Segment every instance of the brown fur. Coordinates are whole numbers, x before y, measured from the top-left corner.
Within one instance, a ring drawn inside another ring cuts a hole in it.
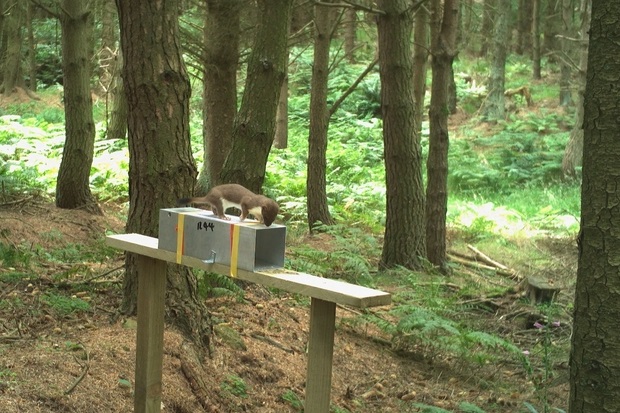
[[[209,204],[214,214],[222,219],[229,219],[225,214],[226,210],[231,207],[235,207],[241,211],[240,221],[243,221],[250,214],[266,226],[270,226],[275,219],[279,211],[279,207],[277,203],[271,199],[262,195],[256,194],[241,185],[235,184],[224,184],[213,187],[204,197],[183,198],[178,200],[178,205],[197,204]]]

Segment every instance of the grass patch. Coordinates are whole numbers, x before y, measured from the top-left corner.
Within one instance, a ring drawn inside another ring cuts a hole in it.
[[[86,301],[77,297],[68,297],[52,291],[49,291],[41,296],[41,301],[48,305],[54,312],[60,316],[66,316],[76,312],[85,312],[91,310],[91,305]]]

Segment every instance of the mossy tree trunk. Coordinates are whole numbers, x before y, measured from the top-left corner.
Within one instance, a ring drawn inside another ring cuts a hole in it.
[[[130,205],[126,231],[157,237],[159,209],[176,205],[177,199],[190,193],[195,183],[197,172],[190,145],[189,114],[190,81],[182,59],[178,22],[179,1],[151,2],[140,2],[117,0],[120,20],[122,50],[124,58],[123,77],[128,106],[128,138],[130,158],[129,175],[129,189]],[[203,302],[197,298],[197,278],[186,268],[170,264],[168,271],[166,306],[166,317],[197,344],[208,346],[210,335],[210,320]],[[133,315],[136,311],[137,276],[135,254],[127,254],[122,313]]]

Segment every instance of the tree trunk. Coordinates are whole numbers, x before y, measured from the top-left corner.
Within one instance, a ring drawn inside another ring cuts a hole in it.
[[[311,85],[310,112],[309,118],[310,126],[307,171],[307,200],[308,222],[310,232],[319,222],[329,226],[334,223],[328,208],[326,188],[326,170],[327,164],[326,155],[328,140],[329,114],[327,106],[329,57],[329,53],[332,30],[332,22],[330,18],[331,11],[329,7],[316,4],[314,23],[314,55]]]
[[[497,0],[484,0],[483,5],[483,11],[481,32],[482,42],[480,52],[480,56],[483,57],[487,56],[488,51],[489,47],[489,41],[493,39],[494,25],[494,19],[497,14]]]
[[[542,50],[541,54],[547,56],[549,62],[556,63],[557,61],[556,54],[561,48],[558,36],[561,32],[562,16],[561,7],[561,1],[555,0],[548,0],[542,3],[546,6],[544,10],[543,39]]]
[[[79,0],[63,0],[61,17],[64,100],[66,138],[58,174],[55,199],[57,207],[69,209],[84,208],[94,213],[102,213],[90,191],[89,179],[93,158],[95,136],[95,127],[92,110],[92,101],[90,83],[92,71],[91,60],[93,56],[93,34],[94,22],[92,13],[86,8],[87,4]]]
[[[380,0],[377,5],[386,13],[377,16],[379,62],[380,70],[384,150],[384,159],[386,170],[386,225],[383,248],[380,266],[386,268],[400,266],[418,270],[421,266],[420,258],[426,256],[425,237],[425,211],[424,190],[422,178],[422,155],[420,137],[415,128],[415,103],[413,93],[413,66],[409,41],[412,31],[412,17],[408,0]]]
[[[21,51],[23,36],[23,28],[25,20],[25,2],[21,1],[16,1],[11,4],[6,6],[10,8],[7,18],[5,17],[3,38],[5,38],[7,47],[4,59],[3,94],[7,96],[11,95],[20,82],[18,78],[20,74],[21,58]]]
[[[447,182],[448,172],[448,155],[449,143],[448,120],[449,85],[452,78],[452,65],[456,52],[456,40],[459,0],[444,0],[442,14],[442,0],[434,0],[432,4],[433,14],[437,16],[433,18],[432,33],[432,77],[431,104],[429,113],[430,125],[429,151],[427,165],[426,213],[427,221],[426,238],[427,256],[428,260],[443,271],[447,272],[446,250],[446,221],[448,194]]]
[[[194,186],[197,173],[190,145],[189,112],[190,82],[182,58],[178,24],[179,2],[170,0],[165,2],[139,2],[116,0],[120,19],[122,52],[124,57],[123,77],[128,106],[128,121],[130,165],[129,170],[129,188],[130,204],[126,232],[157,236],[159,209],[175,205],[177,199],[190,193]],[[198,299],[196,277],[186,268],[170,264],[168,273],[166,307],[168,319],[197,344],[208,346],[210,335],[210,320],[204,303]],[[127,254],[124,294],[121,310],[124,314],[134,314],[136,310],[137,287],[136,258],[135,254]]]
[[[533,0],[519,0],[518,21],[518,33],[516,53],[520,55],[530,55],[532,48],[532,22],[533,12],[532,10]]]
[[[204,31],[205,61],[203,83],[203,128],[204,162],[199,181],[198,192],[205,194],[211,187],[222,183],[220,176],[226,158],[232,147],[234,118],[237,112],[237,71],[239,63],[240,17],[242,2],[238,0],[207,0],[206,5],[206,18]]]
[[[560,87],[559,102],[560,106],[566,107],[573,104],[571,86],[571,68],[569,62],[572,54],[570,52],[572,48],[573,41],[568,39],[573,37],[574,29],[572,21],[572,10],[573,0],[562,0],[562,37],[560,40],[561,53],[560,64]]]
[[[429,52],[429,37],[428,33],[429,29],[429,15],[426,7],[421,7],[416,13],[415,17],[414,30],[413,63],[413,85],[414,97],[416,106],[415,111],[415,123],[416,133],[421,134],[424,109],[426,86],[427,64]]]
[[[121,73],[123,66],[123,53],[118,49],[113,65],[112,78],[112,82],[108,91],[109,107],[109,120],[107,126],[106,139],[126,139],[127,133],[127,121],[128,113],[127,100],[125,94],[123,80]]]
[[[28,70],[29,82],[27,86],[31,91],[36,92],[37,88],[37,73],[36,50],[36,44],[32,22],[33,20],[33,14],[34,5],[30,2],[25,6],[27,7],[26,16],[26,26],[28,42]]]
[[[583,148],[584,95],[586,80],[586,76],[588,56],[588,50],[590,23],[591,0],[582,0],[581,5],[580,51],[579,70],[577,82],[578,92],[574,125],[571,131],[569,141],[566,147],[562,163],[562,170],[565,177],[577,177],[577,167],[582,164]]]
[[[353,7],[349,7],[345,9],[344,34],[344,42],[345,56],[348,62],[352,64],[356,62],[355,55],[356,41],[357,19],[357,12]]]
[[[505,118],[504,96],[505,86],[505,65],[507,56],[508,22],[508,18],[510,14],[510,0],[498,0],[495,17],[495,23],[493,41],[492,60],[488,85],[488,94],[482,110],[483,116],[486,121],[494,122]]]
[[[585,91],[583,174],[581,216],[581,227],[578,239],[579,255],[575,296],[574,319],[570,365],[570,386],[569,413],[607,413],[620,411],[620,330],[617,325],[620,314],[620,251],[620,211],[618,207],[620,171],[618,160],[620,152],[620,104],[620,32],[617,25],[620,20],[620,1],[593,1],[590,35],[587,81]]]
[[[285,149],[288,145],[288,66],[287,62],[287,73],[282,83],[281,88],[276,116],[276,127],[273,146],[278,149]],[[287,61],[288,63],[288,56]]]
[[[275,120],[281,84],[286,72],[285,67],[288,50],[287,43],[290,12],[292,0],[257,0],[260,20],[248,62],[247,76],[240,109],[234,121],[232,149],[226,159],[220,176],[223,183],[238,183],[255,192],[260,192],[265,176],[266,165],[275,132]]]
[[[532,68],[533,72],[533,78],[537,80],[541,79],[541,54],[540,31],[540,0],[532,0],[532,11],[533,15],[532,20],[532,58],[533,64]]]

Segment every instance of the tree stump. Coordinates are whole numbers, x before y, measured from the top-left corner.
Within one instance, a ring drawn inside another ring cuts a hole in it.
[[[533,305],[543,304],[547,304],[552,302],[562,288],[561,286],[555,285],[553,280],[544,279],[539,277],[527,277],[527,293]]]

